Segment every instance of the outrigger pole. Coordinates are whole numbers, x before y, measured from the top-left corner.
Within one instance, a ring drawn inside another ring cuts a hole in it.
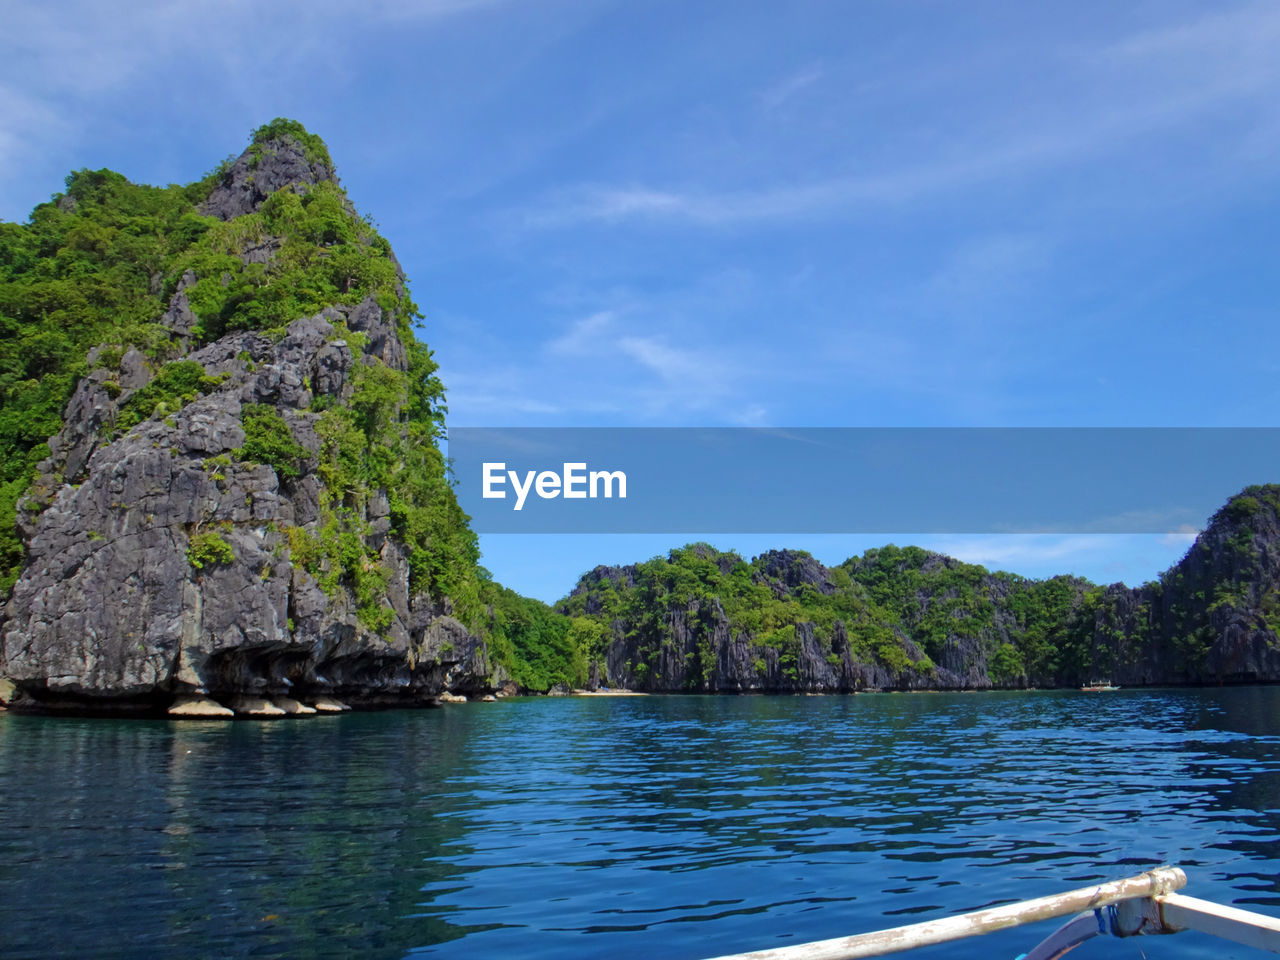
[[[1161,867],[1133,877],[1041,898],[910,925],[851,936],[721,957],[714,960],[849,960],[880,956],[983,934],[1045,920],[1078,914],[1019,960],[1056,960],[1084,941],[1104,933],[1120,936],[1168,934],[1190,929],[1280,954],[1280,920],[1251,912],[1176,894],[1188,882],[1184,871],[1176,867]]]

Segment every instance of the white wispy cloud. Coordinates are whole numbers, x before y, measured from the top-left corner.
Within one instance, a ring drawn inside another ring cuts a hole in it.
[[[766,403],[750,399],[754,378],[748,365],[729,347],[703,334],[685,343],[671,333],[682,326],[677,317],[708,294],[700,287],[664,304],[648,302],[623,293],[617,295],[619,306],[594,310],[572,320],[544,340],[536,352],[540,362],[523,370],[510,369],[497,378],[521,397],[539,391],[549,406],[595,414],[623,414],[630,422],[660,420],[673,414],[707,416],[712,422],[759,423],[768,419]],[[718,276],[707,282],[714,288],[729,281]],[[503,391],[485,391],[488,397],[500,397]],[[469,404],[470,391],[461,396]]]
[[[1032,534],[1008,534],[988,537],[962,538],[941,538],[929,541],[929,548],[967,562],[995,568],[1027,566],[1066,558],[1091,557],[1111,549],[1114,538],[1103,535],[1055,536]]]
[[[1040,534],[995,534],[980,536],[945,536],[908,538],[925,548],[994,570],[1005,570],[1036,578],[1067,574],[1084,576],[1097,582],[1123,582],[1133,585],[1149,580],[1178,562],[1185,553],[1189,542],[1178,535],[1121,534],[1052,535]]]
[[[239,108],[262,121],[300,101],[309,78],[318,68],[332,73],[363,68],[347,50],[357,29],[438,29],[447,23],[498,9],[530,6],[528,0],[284,0],[265,5],[245,0],[136,0],[122,5],[72,0],[59,4],[5,3],[0,26],[0,183],[15,178],[18,170],[56,152],[74,149],[85,135],[102,137],[101,125],[128,111],[121,104],[144,85],[150,98],[159,90],[181,91],[194,85],[201,95],[217,93],[209,107],[225,114]],[[183,105],[183,113],[197,116],[203,107]],[[555,8],[578,0],[548,0]]]
[[[869,206],[907,203],[1003,179],[1035,176],[1067,164],[1121,152],[1150,136],[1188,128],[1229,104],[1246,106],[1256,114],[1238,138],[1255,157],[1262,151],[1253,141],[1262,130],[1270,140],[1280,129],[1280,5],[1251,4],[1130,37],[1101,50],[1047,50],[1060,74],[1070,80],[1071,93],[1059,101],[1018,103],[1015,97],[993,116],[976,115],[964,129],[922,151],[861,163],[860,168],[797,183],[793,180],[738,189],[724,189],[712,173],[677,184],[591,182],[567,186],[549,194],[523,211],[525,225],[549,229],[588,222],[648,221],[713,226],[852,216]],[[789,77],[761,96],[763,104],[780,103],[819,80],[823,72],[816,66]]]
[[[1164,546],[1188,548],[1196,539],[1201,531],[1190,525],[1184,525],[1182,529],[1175,532],[1159,535],[1159,543]]]
[[[333,15],[346,16],[357,15],[366,16],[389,22],[415,20],[426,20],[447,18],[478,13],[494,8],[528,4],[532,0],[366,0],[359,2],[352,0],[331,0],[320,5]]]
[[[546,342],[543,349],[550,354],[562,356],[581,356],[597,351],[602,338],[612,329],[617,315],[614,310],[603,310],[591,314],[573,322],[565,333]]]
[[[67,122],[48,101],[30,96],[12,86],[0,85],[0,169],[16,167],[24,153],[41,144],[66,136],[69,131]]]
[[[499,369],[491,367],[479,374],[461,367],[455,369],[451,376],[447,400],[452,414],[450,422],[457,419],[456,412],[464,412],[463,421],[467,426],[478,420],[487,420],[497,415],[499,419],[511,415],[556,416],[564,412],[564,406],[545,396],[544,385],[534,378],[529,378],[518,368],[508,367]]]
[[[820,64],[812,64],[787,77],[763,91],[760,95],[761,104],[768,110],[774,110],[823,78],[824,70]]]
[[[709,226],[815,218],[842,218],[865,207],[904,202],[986,180],[1083,146],[1067,137],[1048,134],[1014,141],[995,149],[978,150],[954,161],[921,163],[884,173],[836,177],[803,184],[724,192],[701,189],[672,190],[633,185],[624,188],[592,183],[565,189],[524,212],[523,221],[529,227],[561,227],[589,221],[674,220]]]
[[[616,310],[601,310],[574,321],[564,333],[545,342],[543,352],[550,355],[599,362],[625,358],[664,381],[685,385],[696,377],[718,388],[722,381],[720,364],[703,349],[693,349],[674,346],[662,336],[634,334]]]
[[[714,363],[710,364],[704,352],[678,348],[657,338],[627,335],[617,340],[618,350],[669,383],[687,383],[700,374],[705,376],[709,370],[714,371]]]
[[[728,420],[736,426],[753,427],[761,426],[768,423],[770,419],[770,410],[763,402],[749,402],[744,405],[736,407],[729,411]]]
[[[1028,233],[997,233],[970,237],[949,252],[927,284],[929,296],[946,298],[951,301],[977,299],[984,300],[995,291],[1005,294],[1025,286],[1042,270],[1049,258],[1048,242],[1041,236]]]
[[[1274,3],[1263,1],[1216,6],[1212,10],[1186,22],[1145,30],[1107,47],[1102,53],[1103,57],[1143,61],[1176,59],[1181,67],[1192,66],[1199,72],[1221,73],[1219,68],[1225,64],[1233,66],[1232,74],[1245,81],[1259,72],[1274,74],[1279,68],[1275,54],[1275,43],[1280,37],[1280,10]]]
[[[709,294],[701,287],[681,293],[665,304],[647,301],[623,290],[608,297],[614,305],[592,309],[559,324],[546,336],[515,350],[521,361],[495,362],[495,356],[509,356],[510,347],[492,337],[476,318],[454,318],[447,324],[453,338],[465,329],[468,346],[449,357],[449,402],[452,421],[474,426],[511,420],[555,422],[570,414],[577,425],[602,419],[625,424],[668,423],[693,417],[711,423],[759,424],[768,420],[767,402],[751,397],[759,378],[734,350],[704,332],[682,341],[680,315]],[[706,282],[716,290],[731,282],[719,274]]]

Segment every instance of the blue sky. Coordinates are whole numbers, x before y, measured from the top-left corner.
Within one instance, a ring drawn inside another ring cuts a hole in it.
[[[142,183],[190,182],[245,145],[249,129],[279,114],[298,118],[326,139],[354,203],[381,225],[410,276],[458,425],[692,425],[1271,426],[1280,394],[1275,326],[1280,116],[1280,7],[1271,2],[872,2],[422,0],[352,4],[315,0],[31,4],[0,1],[0,218],[21,220],[75,168],[109,166]],[[1032,576],[1072,571],[1101,580],[1145,580],[1180,557],[1188,537],[898,537]],[[587,567],[644,558],[697,535],[484,538],[485,563],[501,581],[548,600],[560,596]],[[803,546],[834,563],[885,538],[713,538],[749,554],[773,545]]]

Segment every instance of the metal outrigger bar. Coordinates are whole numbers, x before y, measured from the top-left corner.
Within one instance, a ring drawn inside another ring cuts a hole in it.
[[[1273,953],[1280,953],[1280,919],[1171,892],[1166,894],[1122,901],[1090,913],[1083,913],[1061,927],[1032,950],[1023,955],[1023,960],[1056,960],[1081,943],[1096,936],[1108,933],[1118,937],[1173,934],[1187,930],[1193,930]]]
[[[1188,883],[1184,871],[1176,867],[1161,867],[1133,877],[1049,896],[925,922],[845,937],[721,957],[715,960],[848,960],[882,956],[1055,918],[1079,914],[1017,960],[1055,960],[1087,940],[1105,934],[1123,937],[1195,930],[1263,950],[1280,954],[1280,919],[1175,893]]]

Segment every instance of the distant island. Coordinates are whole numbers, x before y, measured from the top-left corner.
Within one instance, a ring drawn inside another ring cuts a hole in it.
[[[872,689],[912,690],[1077,687],[1102,677],[1123,685],[1247,683],[1280,681],[1280,485],[1253,486],[1228,500],[1178,564],[1142,587],[1103,586],[1068,575],[1038,581],[966,563],[915,547],[885,546],[829,569],[801,551],[770,551],[750,561],[699,543],[635,566],[599,568],[584,576],[559,609],[572,617],[576,634],[587,638],[592,681],[653,691],[762,692],[847,692]]]
[[[910,547],[883,547],[829,569],[801,551],[772,551],[750,561],[699,543],[633,566],[595,568],[554,608],[501,587],[480,565],[477,541],[454,497],[437,442],[444,432],[444,388],[430,351],[412,332],[419,313],[391,247],[346,198],[324,142],[291,119],[259,127],[245,152],[189,186],[142,187],[109,170],[80,170],[24,224],[0,223],[0,702],[21,710],[220,716],[274,716],[607,686],[654,692],[779,693],[1074,686],[1101,676],[1126,685],[1280,681],[1280,485],[1254,486],[1228,499],[1180,564],[1136,590],[1066,577],[1030,581]]]

